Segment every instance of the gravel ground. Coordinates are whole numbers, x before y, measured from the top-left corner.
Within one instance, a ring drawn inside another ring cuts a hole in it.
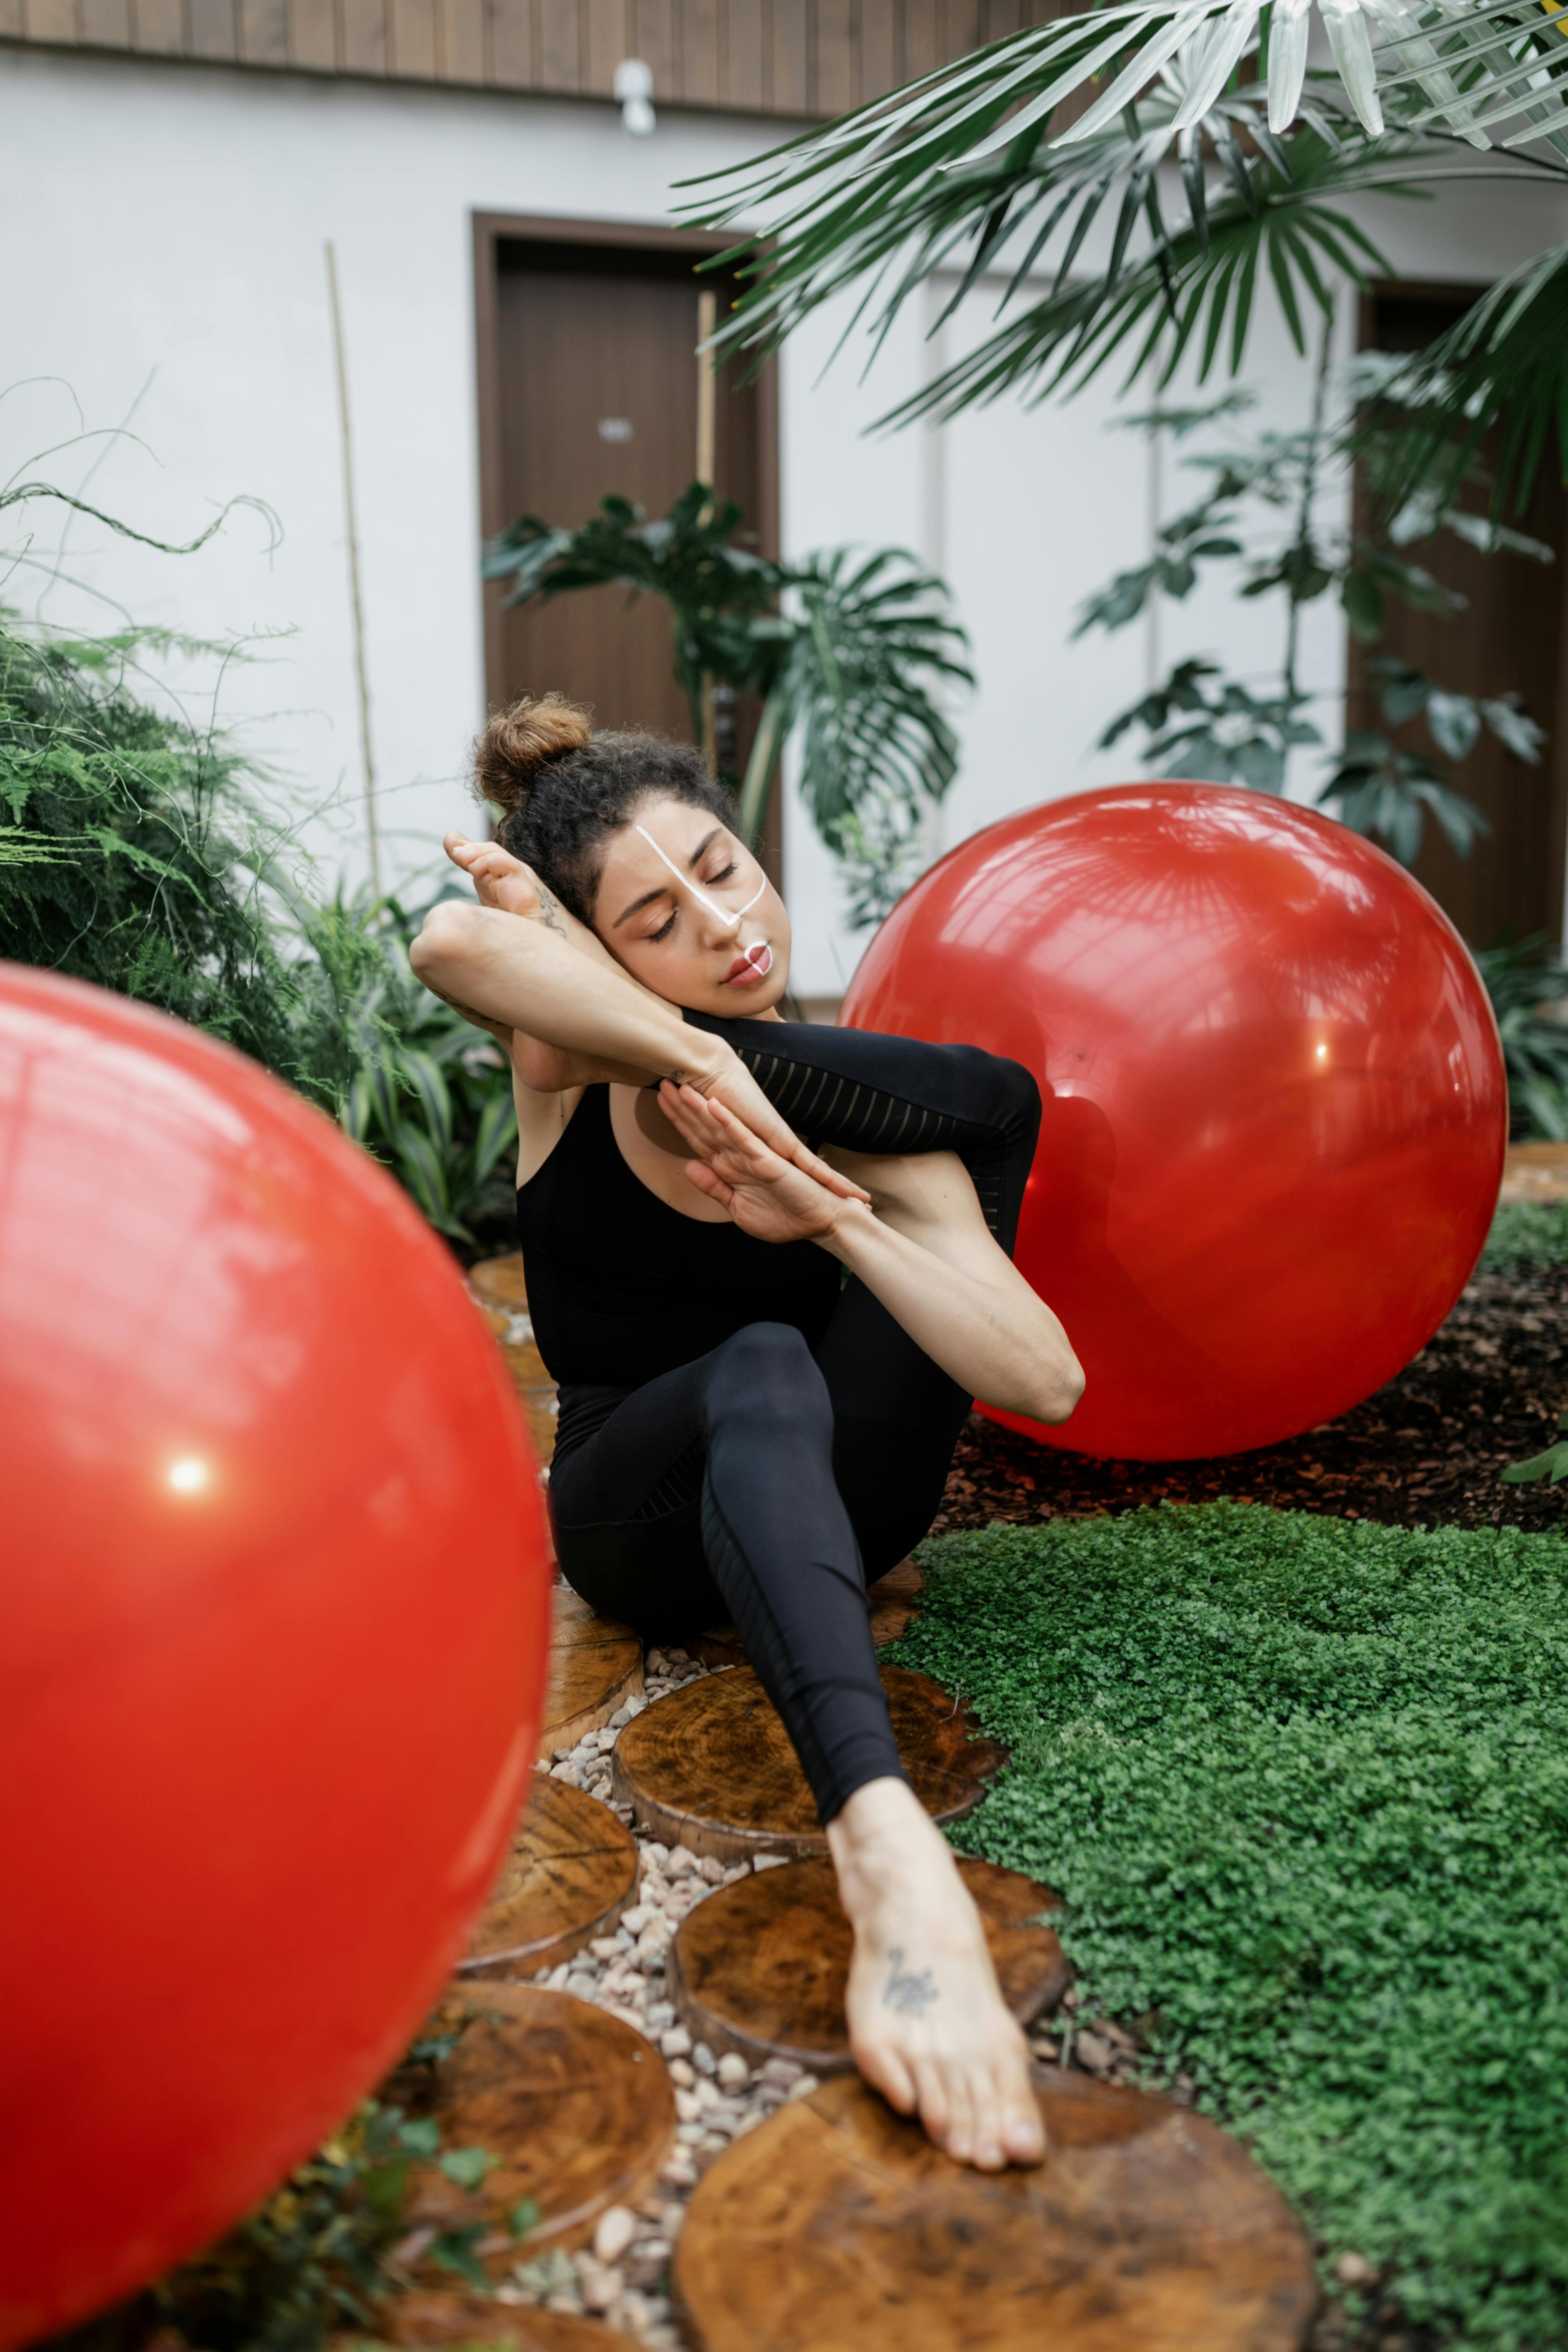
[[[1560,1531],[1565,1524],[1563,1492],[1544,1484],[1503,1486],[1502,1468],[1552,1444],[1558,1414],[1568,1402],[1568,1266],[1534,1266],[1478,1275],[1427,1348],[1385,1388],[1339,1419],[1283,1444],[1240,1456],[1173,1463],[1103,1461],[1037,1444],[974,1414],[961,1438],[941,1514],[931,1531],[1113,1511],[1160,1501],[1199,1502],[1224,1496],[1400,1524],[1508,1525]]]
[[[498,2299],[603,2317],[634,2339],[654,2348],[685,2346],[668,2296],[668,2266],[691,2194],[709,2164],[735,2139],[764,2121],[790,2097],[816,2088],[816,2079],[788,2061],[775,2060],[754,2071],[735,2054],[718,2057],[679,2026],[664,1993],[664,1958],[679,1922],[715,1889],[746,1876],[753,1864],[725,1865],[649,1838],[632,1822],[629,1808],[615,1808],[637,1838],[642,1862],[636,1901],[616,1929],[551,1970],[540,1970],[537,1981],[598,2003],[647,2036],[661,2050],[674,2082],[678,2120],[675,2143],[654,2192],[636,2209],[611,2208],[600,2220],[592,2247],[571,2255],[557,2251],[518,2264]],[[630,1701],[605,1727],[554,1756],[552,1775],[610,1802],[610,1758],[621,1728],[651,1702],[713,1671],[677,1649],[650,1652],[645,1662],[645,1697]],[[778,1866],[764,1857],[756,1867]]]
[[[779,1863],[768,1858],[727,1866],[650,1839],[632,1823],[629,1808],[614,1807],[636,1837],[643,1859],[636,1901],[616,1930],[536,1980],[596,2002],[645,2034],[660,2049],[674,2080],[678,2119],[675,2145],[654,2192],[636,2209],[612,2208],[601,2218],[593,2246],[572,2256],[558,2252],[518,2263],[498,2299],[600,2316],[649,2347],[684,2347],[687,2343],[668,2300],[668,2266],[690,2197],[706,2169],[734,2140],[764,2121],[787,2101],[815,2089],[817,2079],[789,2061],[773,2060],[754,2071],[734,2053],[718,2057],[680,2027],[664,1992],[664,1954],[682,1919],[717,1887]],[[1110,2081],[1134,2081],[1139,2048],[1134,2035],[1112,2021],[1078,2015],[1078,1994],[1069,1989],[1057,2018],[1040,2021],[1030,2032],[1031,2045],[1042,2063],[1067,2064]],[[650,1652],[645,1664],[645,1697],[631,1701],[605,1727],[554,1757],[551,1774],[610,1802],[610,1757],[620,1729],[650,1702],[712,1671],[676,1648]],[[1191,2088],[1178,2080],[1174,2095],[1185,2101]]]

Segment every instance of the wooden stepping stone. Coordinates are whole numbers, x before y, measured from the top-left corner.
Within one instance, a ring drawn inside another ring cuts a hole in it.
[[[840,2077],[786,2107],[717,2158],[695,2192],[676,2247],[674,2292],[697,2352],[1299,2352],[1318,2298],[1311,2245],[1280,2193],[1235,2142],[1207,2121],[1163,2101],[1054,2069],[1036,2078],[1051,2149],[1042,2167],[987,2175],[950,2161],[854,2076]]]
[[[652,2190],[672,2145],[676,2119],[672,2082],[660,2053],[643,2035],[603,2009],[566,1993],[504,1982],[458,1985],[462,2008],[474,2015],[451,2054],[439,2064],[434,2114],[445,2149],[479,2147],[499,2160],[478,2190],[465,2191],[432,2166],[421,2166],[405,2210],[409,2227],[486,2228],[498,2242],[479,2253],[497,2276],[546,2243],[570,2249],[591,2240],[598,2216],[612,2204],[635,2205]],[[541,2219],[523,2242],[507,2235],[507,2216],[524,2199],[536,2203]]]
[[[667,1843],[727,1862],[759,1852],[825,1853],[826,1836],[785,1728],[751,1668],[701,1678],[653,1703],[622,1730],[613,1753],[612,1785],[617,1800],[631,1804],[640,1824]],[[1005,1750],[989,1740],[972,1738],[967,1716],[949,1693],[926,1675],[885,1666],[881,1671],[899,1750],[918,1799],[938,1822],[959,1819],[979,1801],[985,1780],[1005,1759]]]
[[[523,1256],[519,1250],[479,1262],[468,1269],[467,1283],[480,1299],[487,1305],[515,1312],[527,1311],[527,1298]]]
[[[810,1859],[749,1876],[713,1894],[686,1916],[676,1935],[666,1967],[669,1994],[691,2035],[718,2053],[734,2050],[755,2066],[775,2056],[792,2060],[821,2077],[852,2066],[842,2010],[852,1937],[838,1902],[832,1865],[825,1859]],[[958,1867],[981,1915],[1002,1995],[1015,2017],[1025,2025],[1060,2000],[1071,1974],[1055,1933],[1039,1923],[1040,1912],[1059,1908],[1059,1897],[1021,1874],[965,1857]]]
[[[626,2336],[598,2322],[544,2308],[501,2305],[474,2294],[415,2290],[391,2297],[382,2307],[385,2341],[418,2352],[418,2347],[502,2346],[509,2352],[626,2352]]]
[[[1503,1203],[1533,1201],[1568,1201],[1568,1143],[1539,1140],[1509,1147],[1499,1200]]]
[[[873,1642],[878,1648],[904,1634],[916,1612],[923,1579],[915,1562],[907,1559],[868,1587]],[[685,1644],[692,1655],[711,1665],[747,1664],[746,1653],[738,1633],[732,1625],[710,1628]]]
[[[607,1806],[585,1791],[538,1771],[507,1863],[458,1971],[470,1981],[533,1975],[567,1959],[595,1937],[609,1935],[633,1898],[639,1868],[635,1840]]]
[[[540,1759],[549,1762],[555,1748],[573,1747],[591,1730],[601,1727],[630,1697],[642,1695],[643,1687],[643,1647],[639,1637],[621,1622],[598,1617],[570,1587],[558,1583],[552,1593],[551,1663],[544,1715],[538,1735]]]

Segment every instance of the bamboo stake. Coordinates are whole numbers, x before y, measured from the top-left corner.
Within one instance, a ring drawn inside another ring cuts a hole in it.
[[[700,290],[697,299],[698,329],[695,479],[713,492],[716,468],[716,383],[713,352],[706,348],[716,324],[716,294],[712,289]],[[706,761],[712,766],[716,753],[716,731],[711,678],[704,677],[701,699],[701,747]],[[704,510],[704,520],[712,510],[712,498]]]
[[[371,722],[345,346],[334,244],[328,239],[325,251],[332,328],[339,411],[352,627],[359,704],[366,838],[372,886],[378,899],[383,891],[375,797],[375,780]]]

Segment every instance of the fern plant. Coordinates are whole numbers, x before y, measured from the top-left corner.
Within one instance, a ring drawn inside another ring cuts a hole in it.
[[[143,631],[93,642],[38,640],[0,614],[0,954],[97,983],[187,1021],[253,1056],[319,1105],[396,1175],[436,1229],[464,1248],[504,1233],[511,1204],[505,1159],[516,1131],[508,1071],[496,1045],[417,984],[406,952],[423,909],[340,891],[322,901],[288,827],[268,810],[253,771],[222,739],[154,708],[136,690],[139,656],[164,642]]]

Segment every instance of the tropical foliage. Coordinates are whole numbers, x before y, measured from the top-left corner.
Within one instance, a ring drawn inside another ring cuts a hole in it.
[[[695,481],[664,517],[650,520],[622,497],[605,498],[598,515],[573,530],[525,515],[486,548],[485,576],[512,581],[509,606],[611,583],[661,596],[671,610],[674,673],[691,706],[694,736],[706,740],[704,698],[716,687],[760,698],[762,711],[739,792],[739,828],[756,844],[787,739],[796,738],[806,803],[825,842],[840,854],[862,838],[866,810],[907,831],[941,798],[956,772],[956,741],[941,705],[942,689],[972,683],[964,633],[945,613],[946,591],[901,551],[830,551],[788,564],[766,559],[747,545],[742,510]]]
[[[109,987],[198,1025],[263,1063],[320,1106],[397,1175],[434,1225],[460,1245],[503,1228],[510,1202],[505,1160],[516,1129],[507,1072],[494,1043],[428,994],[413,977],[406,949],[423,911],[367,896],[319,898],[299,852],[244,760],[218,736],[158,707],[138,666],[167,642],[142,631],[88,643],[42,640],[0,616],[0,953]]]
[[[1201,485],[1197,499],[1159,527],[1152,556],[1086,599],[1076,635],[1096,627],[1114,632],[1143,614],[1152,598],[1185,600],[1212,567],[1228,573],[1239,597],[1279,600],[1282,619],[1278,672],[1268,679],[1227,677],[1212,661],[1190,658],[1106,726],[1100,749],[1141,726],[1145,763],[1164,773],[1282,791],[1297,748],[1319,752],[1321,800],[1351,826],[1377,837],[1405,864],[1415,862],[1429,814],[1461,857],[1487,826],[1479,810],[1453,787],[1448,775],[1489,732],[1522,761],[1539,761],[1542,732],[1512,695],[1472,696],[1447,688],[1413,665],[1377,656],[1368,661],[1385,727],[1394,731],[1418,719],[1428,740],[1415,749],[1369,727],[1352,730],[1333,752],[1310,710],[1325,698],[1308,689],[1298,672],[1302,608],[1332,593],[1357,640],[1375,646],[1393,602],[1424,612],[1457,615],[1464,604],[1414,553],[1448,532],[1484,549],[1550,562],[1552,551],[1474,512],[1419,497],[1393,511],[1375,499],[1363,517],[1321,499],[1356,433],[1356,400],[1366,384],[1364,363],[1346,372],[1338,411],[1333,406],[1325,328],[1312,421],[1299,432],[1246,431],[1237,424],[1253,403],[1236,392],[1206,407],[1157,409],[1124,422],[1181,441],[1202,426],[1214,443],[1184,459]]]
[[[1511,1103],[1515,1131],[1557,1140],[1568,1140],[1568,1018],[1562,1017],[1568,1002],[1568,969],[1540,939],[1500,945],[1480,952],[1477,959],[1497,1015],[1509,1076]]]
[[[954,275],[953,310],[985,274],[1007,273],[998,326],[899,411],[945,414],[1017,388],[1037,396],[1082,384],[1113,358],[1167,381],[1190,352],[1205,376],[1221,355],[1238,371],[1265,270],[1300,349],[1309,307],[1327,310],[1326,275],[1387,268],[1346,206],[1369,188],[1405,190],[1458,178],[1563,178],[1568,168],[1568,46],[1552,11],[1528,0],[1470,0],[1470,5],[1337,0],[1322,10],[1338,72],[1304,76],[1307,0],[1274,0],[1262,81],[1238,86],[1238,70],[1256,48],[1261,12],[1243,0],[1176,0],[1176,5],[1099,8],[1024,29],[762,158],[702,182],[689,210],[715,226],[745,215],[758,226],[727,257],[750,282],[716,340],[756,352],[777,344],[821,303],[861,287],[855,321],[879,340],[938,268]],[[1506,429],[1504,479],[1516,478],[1561,423],[1568,351],[1568,255],[1557,253],[1520,272],[1410,371],[1412,468],[1454,448],[1458,464],[1500,417]],[[1168,217],[1158,167],[1176,150],[1183,198]],[[1084,239],[1103,212],[1113,225],[1105,260],[1087,263]],[[1061,110],[1093,79],[1100,93],[1074,121]]]

